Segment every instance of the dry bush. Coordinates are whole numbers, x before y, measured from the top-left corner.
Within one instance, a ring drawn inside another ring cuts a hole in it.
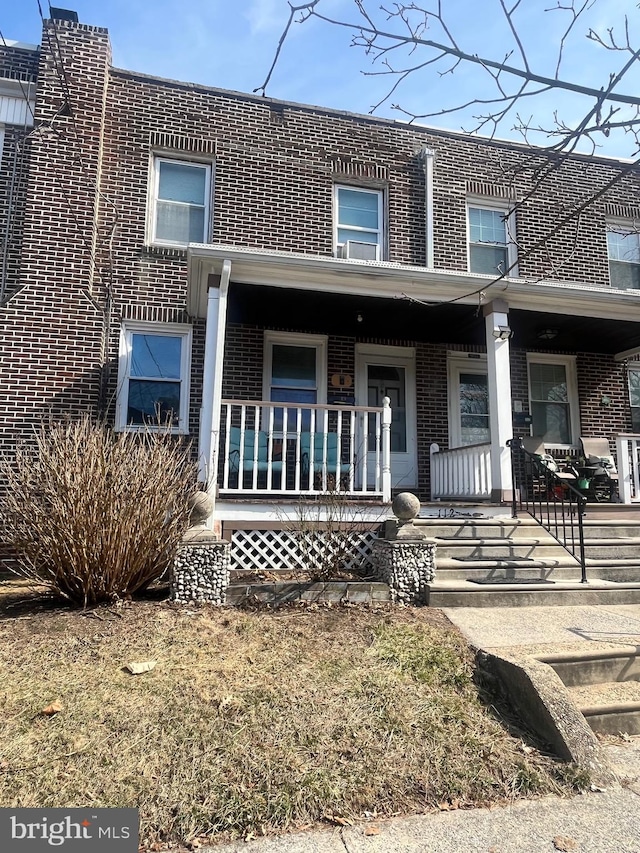
[[[317,501],[301,499],[298,504],[293,519],[283,515],[285,530],[295,539],[297,550],[295,572],[312,581],[326,582],[347,576],[369,576],[372,564],[362,555],[363,539],[372,528],[372,517],[361,505],[351,500],[338,489],[328,489],[320,495]],[[374,524],[381,524],[386,511],[381,509]]]
[[[47,584],[53,592],[81,606],[134,594],[161,576],[173,560],[189,521],[188,501],[195,488],[195,470],[187,448],[162,429],[154,432],[117,434],[86,416],[77,421],[43,426],[35,433],[35,443],[18,447],[14,461],[0,461],[0,470],[8,485],[0,509],[3,539],[14,547],[19,557],[19,573],[34,581]]]

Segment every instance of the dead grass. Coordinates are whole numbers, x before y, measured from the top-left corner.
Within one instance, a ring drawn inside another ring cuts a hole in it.
[[[3,806],[139,806],[143,837],[148,844],[208,837],[260,835],[325,820],[357,820],[367,812],[380,816],[490,803],[518,796],[568,791],[566,767],[522,745],[482,706],[472,680],[472,658],[464,642],[437,611],[390,608],[309,608],[260,613],[174,606],[160,600],[131,603],[78,613],[36,599],[25,601],[25,588],[0,583],[0,712],[4,726],[0,750],[0,801]],[[126,662],[157,660],[154,671],[133,677],[122,669]],[[50,718],[40,712],[56,699],[64,709]]]

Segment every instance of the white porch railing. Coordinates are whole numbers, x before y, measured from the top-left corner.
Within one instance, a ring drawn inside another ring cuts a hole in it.
[[[386,397],[384,407],[303,405],[241,400],[223,400],[219,434],[217,438],[217,468],[220,495],[318,495],[335,489],[345,496],[379,497],[386,502],[391,500],[390,440],[391,410]]]
[[[625,504],[640,503],[640,434],[621,434],[616,437],[618,478],[618,485],[620,501]]]
[[[492,486],[491,475],[491,445],[487,443],[454,448],[442,451],[435,442],[430,447],[431,500],[444,498],[459,499],[490,499]]]

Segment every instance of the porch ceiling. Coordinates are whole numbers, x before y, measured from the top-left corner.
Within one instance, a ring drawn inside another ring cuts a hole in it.
[[[233,283],[230,289],[228,316],[232,322],[324,334],[330,333],[346,336],[454,344],[485,345],[484,319],[476,306],[453,304],[424,306],[403,298],[380,298]],[[524,349],[574,352],[617,353],[640,345],[640,321],[611,320],[511,309],[508,320],[514,333],[513,346]],[[543,329],[558,332],[553,339],[540,339],[539,334]]]

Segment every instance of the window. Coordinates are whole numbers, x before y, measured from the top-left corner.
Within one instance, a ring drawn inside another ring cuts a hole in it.
[[[514,233],[514,214],[502,205],[493,205],[486,202],[469,201],[468,206],[469,266],[469,271],[480,274],[517,276],[515,244],[513,239]]]
[[[640,433],[640,363],[633,365],[629,365],[628,372],[628,378],[629,394],[631,413],[632,433]]]
[[[191,327],[173,324],[125,323],[121,333],[116,421],[116,429],[151,427],[161,424],[170,426],[177,433],[188,433],[189,374],[191,351]]]
[[[326,337],[287,333],[273,333],[265,332],[265,363],[264,382],[265,399],[274,402],[292,403],[297,407],[303,407],[307,404],[325,403],[326,397]],[[287,409],[287,430],[296,429],[297,408]],[[274,428],[282,431],[284,407],[274,409]],[[310,429],[310,409],[302,412],[302,429]]]
[[[211,167],[208,165],[156,158],[154,164],[151,205],[151,243],[185,245],[191,242],[201,243],[207,241],[209,233],[209,208]]]
[[[449,417],[449,438],[451,447],[458,447],[490,442],[490,421],[487,366],[486,357],[470,358],[466,355],[458,353],[449,353],[448,359]]]
[[[528,356],[530,413],[532,418],[534,436],[541,436],[546,444],[570,446],[576,443],[579,434],[577,388],[574,357],[565,356],[533,354]]]
[[[383,226],[383,191],[364,189],[347,186],[336,186],[336,212],[335,219],[336,227],[335,242],[339,255],[366,260],[378,260],[382,254]],[[346,244],[350,244],[347,251]]]
[[[637,229],[622,225],[610,224],[607,230],[608,255],[609,259],[610,283],[612,287],[620,289],[640,289],[640,235]]]

